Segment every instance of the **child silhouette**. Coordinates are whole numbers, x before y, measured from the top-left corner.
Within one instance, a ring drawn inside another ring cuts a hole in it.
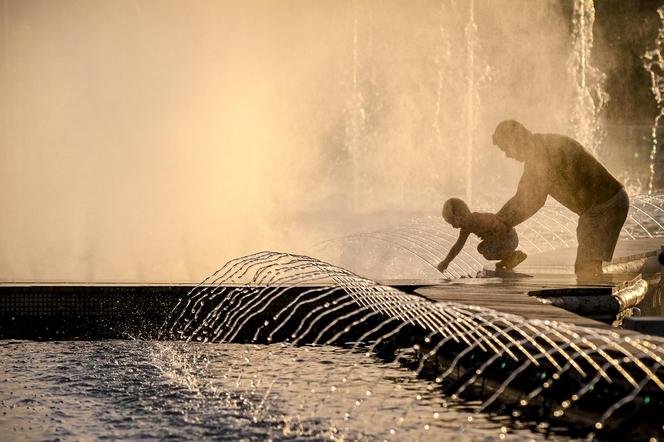
[[[514,228],[510,228],[493,213],[472,212],[463,200],[456,198],[450,198],[445,202],[442,213],[443,218],[453,227],[460,229],[459,237],[446,256],[437,266],[439,271],[444,272],[453,260],[463,248],[468,237],[471,233],[476,235],[482,239],[477,248],[478,252],[488,260],[500,260],[496,265],[496,271],[510,271],[528,257],[525,253],[517,249],[518,243],[518,237]]]

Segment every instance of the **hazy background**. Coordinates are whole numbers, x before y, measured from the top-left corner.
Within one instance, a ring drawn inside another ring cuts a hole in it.
[[[488,193],[509,196],[521,171],[518,163],[506,160],[490,141],[494,126],[504,118],[517,118],[535,131],[571,133],[570,118],[575,88],[567,67],[571,48],[571,1],[493,0],[469,2],[461,0],[425,1],[282,1],[2,0],[0,79],[0,279],[7,281],[198,281],[232,257],[264,249],[305,252],[318,241],[420,214],[438,215],[443,200],[450,196],[466,196],[470,176],[474,200],[486,202]],[[621,94],[648,100],[648,76],[613,79],[612,72],[629,65],[632,73],[640,60],[621,62],[620,50],[633,50],[634,42],[619,47],[611,40],[635,27],[643,48],[655,40],[658,23],[655,2],[640,2],[638,22],[626,22],[614,31],[602,27],[598,4],[597,64],[624,90],[644,79],[640,92]],[[619,176],[624,162],[621,145],[607,143],[608,166]],[[645,112],[624,115],[611,109],[620,124],[648,124]],[[473,153],[470,173],[467,162],[469,145]]]

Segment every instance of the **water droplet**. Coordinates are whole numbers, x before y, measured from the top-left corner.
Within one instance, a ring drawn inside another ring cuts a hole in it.
[[[366,396],[371,396],[371,394],[372,394],[370,390],[367,390],[366,392]]]
[[[417,396],[416,394],[416,399],[419,400],[423,399],[422,398],[422,397],[419,393]]]
[[[390,429],[390,434],[394,435],[396,433],[395,429]]]
[[[472,416],[468,416],[467,419],[468,422],[472,422],[473,421],[473,417]]]
[[[335,387],[334,385],[330,387],[331,391],[334,392],[336,391],[336,385]]]
[[[425,424],[424,427],[424,429],[428,431],[430,428],[431,427],[427,424]]]
[[[356,406],[360,406],[361,402],[358,400],[355,401],[355,406],[358,407]]]
[[[603,428],[603,424],[599,422],[598,421],[595,425],[595,428],[598,429],[598,430]]]
[[[434,412],[433,415],[434,418],[437,419],[441,416],[440,415],[438,412]]]
[[[527,401],[523,399],[520,401],[520,405],[522,406],[526,406],[527,405]]]

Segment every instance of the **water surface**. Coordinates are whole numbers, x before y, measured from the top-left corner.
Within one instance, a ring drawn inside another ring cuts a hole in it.
[[[0,440],[241,440],[521,440],[544,439],[542,434],[514,426],[505,418],[476,413],[473,403],[458,404],[447,400],[433,383],[416,378],[413,372],[397,364],[378,361],[373,357],[334,347],[296,347],[280,345],[266,346],[147,341],[75,341],[53,342],[0,341]]]

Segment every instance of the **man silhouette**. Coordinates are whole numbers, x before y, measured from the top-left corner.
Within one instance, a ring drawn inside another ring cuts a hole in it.
[[[509,227],[514,227],[534,215],[545,203],[549,195],[579,216],[577,231],[578,246],[575,264],[575,274],[601,274],[603,261],[611,261],[621,229],[629,210],[629,199],[621,183],[616,180],[597,159],[576,141],[566,136],[554,134],[533,134],[516,120],[506,120],[497,125],[492,140],[508,157],[524,163],[524,169],[515,195],[497,212],[497,216]]]

